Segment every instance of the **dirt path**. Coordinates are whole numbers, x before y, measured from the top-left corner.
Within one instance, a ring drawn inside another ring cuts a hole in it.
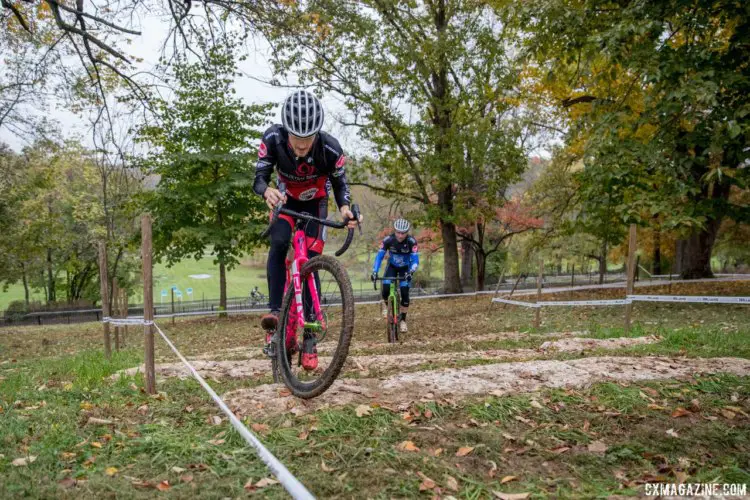
[[[544,387],[569,388],[580,388],[596,382],[609,380],[626,381],[679,379],[706,373],[729,373],[742,376],[750,375],[750,360],[739,358],[716,358],[612,357],[606,356],[563,361],[549,360],[489,364],[457,369],[448,369],[400,374],[380,379],[340,379],[322,396],[313,400],[305,401],[289,396],[287,389],[280,385],[266,385],[253,388],[233,391],[223,396],[231,408],[239,415],[258,418],[285,413],[303,414],[323,408],[350,404],[375,403],[391,408],[397,408],[413,401],[447,399],[454,401],[468,396],[495,395],[536,391]]]
[[[602,339],[571,338],[545,342],[540,349],[496,349],[453,352],[402,354],[388,354],[357,356],[348,356],[344,371],[344,377],[348,373],[356,372],[367,377],[369,370],[383,371],[397,369],[411,368],[430,363],[446,363],[470,360],[518,360],[531,359],[549,351],[560,352],[574,352],[599,348],[604,349],[617,349],[632,345],[648,344],[658,342],[661,338],[654,336],[630,338]],[[201,359],[191,359],[191,363],[204,378],[211,379],[232,378],[236,379],[249,378],[258,378],[268,374],[271,365],[267,359],[253,359],[220,361]],[[168,377],[187,378],[191,374],[181,362],[176,363],[162,363],[155,365],[157,376]],[[124,370],[113,376],[117,378],[120,374],[131,376],[144,370],[142,366]],[[330,358],[322,356],[321,361],[324,367],[330,362]]]

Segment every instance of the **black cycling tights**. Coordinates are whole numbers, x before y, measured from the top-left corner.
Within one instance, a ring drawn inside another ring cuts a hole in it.
[[[281,216],[272,226],[270,232],[270,248],[267,263],[267,274],[269,290],[269,306],[272,312],[279,312],[281,308],[286,278],[285,260],[288,253],[292,235],[292,225],[288,218]],[[305,212],[320,218],[327,218],[327,198],[303,202],[289,198],[285,207],[298,212]],[[311,222],[306,225],[306,234],[308,238],[308,257],[311,258],[322,253],[322,247],[325,240],[325,227],[315,222]],[[308,304],[310,294],[304,293],[306,318],[310,320],[311,304]],[[318,290],[320,291],[320,283],[316,272],[315,278]],[[312,247],[321,251],[314,251]]]

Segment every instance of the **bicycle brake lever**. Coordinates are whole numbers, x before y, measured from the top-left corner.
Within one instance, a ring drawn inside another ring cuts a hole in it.
[[[352,213],[355,220],[356,221],[360,236],[361,234],[362,236],[362,231],[360,222],[360,218],[361,214],[358,204],[353,204],[352,207]]]

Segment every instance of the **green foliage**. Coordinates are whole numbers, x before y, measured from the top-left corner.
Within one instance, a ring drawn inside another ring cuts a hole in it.
[[[150,152],[140,163],[145,172],[159,177],[158,187],[145,198],[146,207],[154,215],[154,251],[171,265],[186,257],[200,258],[211,248],[216,263],[232,268],[243,253],[259,244],[258,234],[263,225],[265,213],[264,204],[252,191],[256,150],[251,141],[261,138],[257,128],[264,124],[268,105],[244,105],[236,96],[232,84],[237,72],[234,42],[223,43],[207,48],[207,61],[192,63],[181,57],[174,68],[175,92],[171,100],[156,100],[154,104],[159,116],[158,124],[143,126],[139,131],[139,140],[150,146]]]
[[[458,279],[457,225],[471,226],[479,217],[494,218],[494,209],[503,204],[506,186],[515,181],[526,166],[523,138],[525,121],[516,111],[519,100],[514,90],[520,75],[508,49],[516,34],[500,24],[491,9],[484,4],[450,0],[434,4],[427,2],[376,2],[370,5],[325,0],[308,4],[290,2],[278,6],[268,30],[275,43],[275,70],[282,75],[294,66],[302,83],[312,83],[321,90],[337,93],[356,120],[360,137],[374,148],[374,157],[363,159],[352,172],[352,180],[365,183],[400,202],[411,202],[413,209],[407,215],[421,225],[441,229],[445,251],[445,277],[450,290]]]

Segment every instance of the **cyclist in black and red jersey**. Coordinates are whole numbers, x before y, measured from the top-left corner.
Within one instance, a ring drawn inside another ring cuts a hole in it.
[[[353,229],[357,224],[350,209],[350,193],[345,174],[346,158],[337,139],[321,130],[324,120],[324,111],[318,98],[310,92],[299,90],[287,97],[281,108],[282,125],[272,125],[263,135],[259,150],[253,191],[264,198],[269,208],[273,209],[279,202],[283,202],[285,207],[297,212],[305,212],[319,218],[326,218],[329,193],[332,189],[341,216],[345,219],[351,219],[348,226]],[[267,263],[270,313],[261,318],[261,326],[267,331],[277,328],[286,279],[285,262],[295,222],[288,216],[282,214],[270,230],[270,248]],[[306,230],[309,258],[323,253],[325,237],[324,227],[316,223],[309,223]],[[285,183],[286,195],[268,185],[275,167],[279,181]]]

